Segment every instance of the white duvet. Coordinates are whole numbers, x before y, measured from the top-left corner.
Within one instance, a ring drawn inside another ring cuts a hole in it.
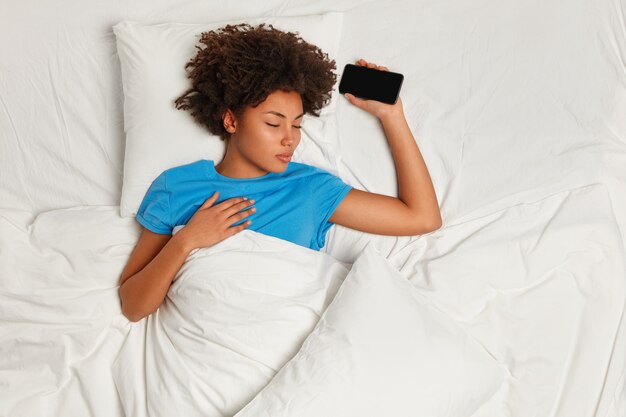
[[[249,230],[190,256],[158,313],[139,323],[130,323],[121,315],[117,281],[139,234],[135,219],[119,217],[119,207],[84,207],[51,211],[33,217],[29,212],[1,211],[0,223],[0,416],[75,416],[208,415],[250,415],[261,409],[280,416],[298,410],[298,415],[323,415],[320,400],[330,398],[340,411],[365,405],[380,398],[364,394],[376,389],[382,399],[402,394],[395,384],[417,386],[411,407],[444,407],[439,415],[465,415],[475,417],[544,415],[622,417],[626,337],[624,310],[624,251],[606,188],[598,183],[499,211],[411,240],[353,236],[344,228],[331,229],[333,237],[350,244],[350,253],[328,247],[329,253],[317,252]],[[370,406],[382,415],[408,396]],[[355,256],[354,264],[336,262],[338,255]],[[430,386],[429,402],[418,398]],[[477,368],[478,380],[465,372]]]
[[[194,250],[177,274],[164,302],[157,312],[133,326],[113,366],[113,376],[126,416],[232,416],[249,403],[290,359],[288,382],[279,382],[285,373],[273,383],[274,396],[290,400],[257,400],[256,411],[247,410],[245,415],[321,415],[374,416],[385,410],[394,410],[394,415],[409,416],[420,410],[439,416],[469,415],[496,392],[506,371],[498,368],[497,361],[455,323],[441,314],[427,308],[415,289],[372,246],[363,251],[347,279],[347,267],[329,255],[250,230],[246,230],[212,247]],[[343,294],[334,299],[340,286]]]
[[[190,255],[177,275],[161,307],[152,315],[133,326],[113,368],[113,375],[127,416],[232,416],[249,401],[299,349],[306,336],[310,333],[346,276],[348,269],[329,255],[306,248],[269,236],[246,230],[212,247],[196,250]]]

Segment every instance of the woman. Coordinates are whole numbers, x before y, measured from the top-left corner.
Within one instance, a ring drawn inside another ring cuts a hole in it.
[[[382,124],[395,162],[399,191],[397,198],[354,189],[337,177],[318,168],[289,161],[300,140],[300,128],[305,114],[319,116],[319,110],[329,102],[336,79],[335,64],[319,48],[304,41],[295,34],[280,31],[262,24],[254,28],[245,23],[203,33],[200,42],[206,44],[186,66],[193,86],[175,101],[177,108],[189,110],[196,121],[227,142],[226,154],[219,164],[203,160],[167,170],[154,180],[138,210],[137,221],[144,226],[139,240],[120,278],[120,293],[123,314],[131,321],[137,321],[155,311],[162,304],[173,279],[192,250],[213,245],[247,228],[281,238],[317,250],[323,246],[327,230],[334,224],[370,233],[386,235],[417,235],[437,230],[442,224],[437,200],[429,174],[404,116],[401,98],[393,105],[346,95],[349,102],[378,118]],[[388,69],[360,59],[356,64],[384,70]],[[186,226],[172,236],[172,229],[178,225]]]

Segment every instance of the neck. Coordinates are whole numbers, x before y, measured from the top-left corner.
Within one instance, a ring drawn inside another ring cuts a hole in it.
[[[215,165],[215,169],[220,175],[232,178],[251,178],[260,177],[268,174],[268,171],[263,170],[247,159],[240,154],[235,152],[229,151],[230,147],[229,146],[223,159],[219,164]]]

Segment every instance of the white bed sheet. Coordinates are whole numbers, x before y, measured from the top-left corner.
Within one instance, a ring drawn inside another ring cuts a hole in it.
[[[598,184],[556,194],[538,201],[517,205],[431,234],[397,249],[388,259],[440,310],[470,333],[508,372],[507,379],[495,396],[485,403],[473,417],[500,415],[621,416],[624,400],[618,396],[623,388],[624,350],[624,251],[604,184]],[[29,212],[5,212],[0,220],[0,274],[3,278],[0,296],[0,345],[5,354],[0,355],[0,415],[20,416],[53,415],[123,416],[110,368],[134,326],[121,315],[117,293],[117,279],[140,231],[133,219],[119,217],[118,206],[104,207],[81,207],[44,212],[33,219]]]
[[[444,229],[419,237],[379,237],[336,226],[330,230],[325,251],[345,262],[352,262],[368,241],[372,241],[420,287],[436,286],[432,296],[444,311],[460,321],[506,362],[514,358],[513,379],[481,412],[485,415],[626,417],[626,328],[617,322],[619,299],[623,300],[626,223],[626,10],[622,0],[517,2],[349,1],[235,3],[154,1],[128,2],[3,2],[0,77],[0,312],[1,333],[0,415],[121,415],[108,369],[130,326],[118,311],[116,281],[137,237],[137,224],[117,216],[124,154],[121,81],[111,26],[121,20],[201,22],[203,14],[222,19],[344,11],[338,68],[361,57],[406,74],[401,96],[407,117],[430,171],[444,217]],[[340,101],[335,139],[340,147],[340,175],[355,187],[395,196],[395,171],[381,128],[371,117]],[[556,357],[553,347],[510,340],[507,328],[515,318],[532,318],[532,312],[545,312],[532,328],[542,336],[555,323],[580,324],[577,335],[571,327],[554,342],[570,356]],[[562,255],[562,271],[571,271],[572,280],[596,279],[598,298],[585,303],[581,293],[571,292],[563,272],[537,288],[537,300],[523,289],[548,270],[555,255]],[[553,235],[566,240],[567,248],[553,242],[524,253],[528,238]],[[571,308],[578,321],[560,316],[551,306]],[[511,288],[518,288],[520,296],[511,302]],[[586,342],[599,333],[597,348]],[[580,381],[584,376],[593,377],[585,387]],[[515,221],[518,211],[525,221]]]

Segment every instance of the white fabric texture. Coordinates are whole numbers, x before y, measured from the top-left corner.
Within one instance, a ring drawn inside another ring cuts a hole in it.
[[[407,416],[470,416],[500,388],[505,372],[489,354],[453,321],[429,305],[427,299],[382,257],[370,243],[357,259],[336,295],[299,351],[272,380],[236,417],[287,416],[311,417],[335,415],[348,417]]]
[[[113,376],[126,416],[232,416],[251,399],[298,350],[306,337],[312,330],[348,272],[347,268],[329,255],[249,230],[244,231],[209,248],[194,250],[177,275],[162,306],[155,313],[132,328],[113,368]]]
[[[467,222],[449,227],[445,237],[435,236],[421,242],[412,242],[388,258],[407,279],[426,294],[435,307],[452,318],[475,338],[511,372],[498,393],[473,416],[549,414],[548,407],[557,410],[553,415],[572,416],[615,415],[606,410],[612,402],[619,404],[620,397],[606,396],[610,386],[619,386],[619,372],[610,372],[623,366],[626,349],[623,339],[615,336],[626,329],[624,313],[626,289],[624,251],[612,212],[608,191],[602,183],[556,193],[546,198],[513,206]]]
[[[626,29],[626,9],[620,1],[479,1],[346,0],[238,2],[151,0],[37,1],[3,3],[1,10],[0,126],[0,416],[125,416],[110,368],[136,326],[124,318],[119,307],[118,280],[141,231],[133,217],[120,217],[125,148],[122,69],[113,26],[127,20],[145,25],[194,24],[307,16],[339,11],[342,15],[336,60],[340,77],[343,66],[361,57],[406,75],[400,95],[408,122],[427,165],[443,215],[443,229],[420,236],[378,236],[333,225],[323,251],[349,267],[370,243],[437,308],[479,343],[509,372],[497,392],[471,416],[626,417],[626,320],[624,316],[626,245]],[[334,111],[323,124],[323,145],[311,144],[320,161],[335,161],[338,176],[356,188],[397,197],[397,175],[381,125],[339,96]]]
[[[174,100],[192,85],[183,66],[197,53],[196,46],[202,32],[214,30],[227,24],[242,23],[241,21],[218,22],[211,24],[192,24],[168,23],[151,25],[127,21],[116,24],[113,29],[116,36],[122,75],[124,95],[124,129],[126,133],[123,182],[120,206],[122,216],[134,216],[147,190],[154,179],[166,169],[204,159],[214,160],[216,164],[222,160],[225,150],[225,142],[194,121],[189,112],[175,109]],[[301,145],[296,148],[293,160],[336,172],[334,141],[328,139],[337,131],[333,126],[334,118],[330,117],[338,101],[334,93],[330,103],[322,109],[319,118],[309,117],[302,125]],[[338,13],[327,13],[320,15],[255,19],[243,22],[255,25],[262,23],[270,24],[281,30],[296,32],[306,41],[316,45],[332,59],[336,57],[340,39],[342,15]]]
[[[599,184],[555,194],[545,199],[518,205],[438,231],[402,247],[396,245],[387,257],[388,245],[376,245],[377,249],[436,308],[478,342],[509,373],[494,396],[482,405],[471,417],[491,417],[495,415],[525,416],[555,407],[557,416],[622,416],[623,363],[626,346],[620,335],[624,333],[624,253],[605,185]],[[119,393],[111,373],[111,365],[128,353],[127,361],[142,355],[147,344],[135,350],[125,345],[141,339],[136,336],[147,324],[129,322],[120,313],[117,281],[141,230],[132,218],[120,217],[118,206],[102,207],[79,207],[33,215],[28,212],[4,211],[0,217],[0,273],[2,287],[0,309],[0,345],[8,354],[0,357],[0,415],[21,416],[51,416],[64,415],[125,416],[121,398],[141,397],[141,363],[130,366],[123,380],[138,390]],[[193,397],[199,400],[223,385],[218,381]],[[268,264],[280,265],[275,256],[268,256]],[[151,378],[151,384],[166,383],[165,379]],[[305,248],[297,247],[285,253],[299,253]],[[188,373],[182,369],[176,375],[183,377]],[[172,371],[169,364],[162,364],[164,370]],[[231,378],[243,378],[236,371]],[[206,366],[220,366],[212,361]],[[201,309],[209,304],[189,308]]]

